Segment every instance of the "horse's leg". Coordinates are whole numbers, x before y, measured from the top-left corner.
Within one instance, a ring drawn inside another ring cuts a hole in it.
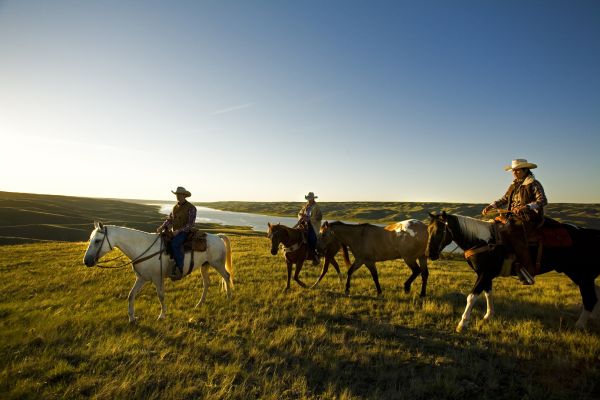
[[[585,329],[588,321],[598,302],[598,297],[596,292],[596,288],[593,277],[582,276],[576,272],[565,272],[565,273],[579,288],[583,304],[583,309],[575,325],[576,328],[581,329]]]
[[[477,299],[483,290],[484,274],[478,274],[477,280],[471,293],[467,297],[467,303],[464,311],[460,321],[456,329],[457,332],[462,332],[468,325],[471,313]]]
[[[139,276],[137,276],[134,284],[129,293],[128,298],[128,314],[130,323],[136,323],[137,321],[135,317],[134,310],[134,304],[135,298],[144,285],[145,285],[146,281]]]
[[[307,288],[307,285],[300,280],[299,275],[303,265],[304,261],[304,259],[302,259],[296,263],[296,267],[294,275],[294,279],[301,287],[306,288]]]
[[[330,262],[330,258],[326,256],[325,260],[321,273],[319,277],[315,283],[311,286],[311,289],[316,287],[320,282],[326,274],[328,270]]]
[[[166,311],[167,311],[164,299],[165,293],[164,284],[164,280],[162,276],[158,277],[158,282],[154,281],[153,282],[156,288],[157,296],[158,296],[161,307],[161,311],[158,317],[158,320],[162,320],[166,318]]]
[[[378,296],[382,296],[382,290],[379,283],[378,277],[378,273],[376,267],[375,262],[370,262],[365,264],[366,266],[369,270],[371,274],[375,284],[377,291]]]
[[[339,282],[342,283],[342,277],[339,265],[333,256],[331,259],[331,263],[335,269],[336,270]]]
[[[489,321],[494,314],[493,294],[492,289],[492,281],[490,278],[488,281],[483,283],[483,288],[486,299],[487,310],[485,315],[484,316],[483,320],[485,321]]]
[[[286,259],[287,269],[287,284],[285,290],[286,291],[290,290],[290,285],[292,272],[292,268],[293,266],[291,262],[287,260]]]
[[[346,283],[345,294],[348,295],[350,294],[350,283],[352,274],[361,266],[362,266],[363,262],[361,259],[356,259],[356,257],[354,262],[348,271]]]
[[[414,280],[421,274],[421,270],[419,266],[415,260],[404,259],[405,262],[410,269],[411,269],[412,273],[405,282],[404,285],[404,292],[409,294],[411,286]]]
[[[421,290],[420,297],[424,297],[426,296],[426,292],[429,273],[427,262],[427,256],[423,256],[419,258],[419,261],[420,271],[422,282],[422,286]]]
[[[596,292],[596,287],[593,278],[584,278],[579,285],[580,292],[582,297],[583,305],[583,309],[579,318],[575,325],[579,329],[585,329],[587,325],[588,320],[592,315],[594,309],[598,303],[598,298]]]
[[[203,282],[203,289],[202,293],[201,298],[194,308],[196,308],[204,304],[210,283],[209,274],[209,265],[202,265],[200,270]]]
[[[222,278],[221,285],[221,289],[225,288],[227,294],[227,298],[231,300],[232,294],[230,275],[229,273],[226,269],[225,266],[225,260],[215,262],[215,265],[210,264],[218,271]]]
[[[596,319],[600,318],[600,288],[599,286],[595,286],[595,290],[597,299],[599,299],[594,307],[593,311],[592,312],[592,318]]]

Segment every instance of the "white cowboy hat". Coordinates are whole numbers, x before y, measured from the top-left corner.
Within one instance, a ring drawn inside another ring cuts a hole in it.
[[[183,187],[177,187],[176,191],[172,191],[172,193],[177,195],[178,194],[183,194],[187,197],[190,197],[191,195],[192,194]]]
[[[532,169],[537,168],[537,165],[533,163],[528,162],[526,159],[514,159],[516,160],[512,160],[511,166],[507,166],[503,169],[505,169],[505,171],[509,171],[517,169],[524,169],[522,168]]]
[[[309,192],[306,196],[305,194],[305,199],[307,200],[319,198],[317,197],[319,196],[315,196],[313,192]]]

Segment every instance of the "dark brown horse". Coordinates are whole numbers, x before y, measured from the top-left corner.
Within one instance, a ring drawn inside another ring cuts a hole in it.
[[[428,229],[428,255],[433,260],[437,259],[444,248],[453,241],[462,249],[467,251],[468,263],[478,276],[473,288],[467,298],[467,305],[456,330],[460,332],[467,327],[473,307],[480,294],[484,291],[487,302],[487,312],[484,317],[484,321],[490,320],[494,312],[492,292],[492,282],[495,277],[503,275],[505,262],[509,261],[507,275],[512,274],[510,255],[505,245],[497,243],[493,223],[458,215],[444,213],[438,214],[430,214],[431,219]],[[547,218],[544,227],[561,229],[567,232],[571,240],[570,245],[550,246],[544,245],[540,260],[539,275],[553,270],[566,274],[579,288],[583,303],[583,310],[576,324],[577,328],[585,328],[589,317],[600,317],[599,287],[595,285],[595,280],[600,274],[600,264],[597,253],[600,246],[600,230],[580,228],[567,224],[561,224]],[[536,259],[537,246],[531,246],[532,259]]]
[[[369,224],[352,225],[337,221],[331,223],[325,222],[321,228],[317,247],[321,251],[331,245],[332,241],[339,241],[341,245],[349,247],[356,259],[348,271],[345,292],[349,295],[351,275],[364,264],[369,270],[371,274],[379,296],[382,292],[378,278],[378,274],[375,262],[380,261],[393,260],[402,258],[413,272],[404,285],[405,292],[410,291],[410,287],[415,278],[420,274],[422,278],[421,298],[425,296],[428,276],[427,259],[425,252],[427,244],[427,227],[423,222],[411,219],[390,225],[385,228]]]
[[[277,255],[280,245],[284,248],[284,256],[287,266],[288,272],[286,290],[290,290],[290,284],[293,266],[295,264],[294,280],[301,286],[307,288],[306,284],[300,280],[299,276],[304,262],[308,257],[309,250],[303,232],[303,228],[292,228],[279,224],[272,224],[268,223],[268,231],[267,235],[271,242],[271,255]],[[329,264],[333,265],[338,274],[338,278],[341,280],[341,273],[337,262],[334,257],[342,247],[343,249],[344,259],[347,265],[350,266],[348,251],[346,247],[337,242],[332,242],[332,244],[324,249],[325,261],[322,271],[319,278],[312,287],[316,287],[328,271]]]

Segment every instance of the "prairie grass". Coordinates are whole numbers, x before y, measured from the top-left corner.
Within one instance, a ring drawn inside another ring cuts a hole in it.
[[[127,295],[134,278],[130,269],[102,270],[81,265],[86,243],[48,243],[0,246],[0,391],[3,399],[52,398],[115,398],[300,399],[415,399],[473,397],[503,399],[592,399],[600,397],[600,324],[593,320],[585,333],[573,329],[581,307],[578,289],[565,277],[554,272],[540,277],[534,287],[525,287],[509,277],[495,280],[496,316],[484,324],[485,302],[482,298],[474,309],[470,330],[459,335],[454,331],[475,276],[463,261],[442,260],[430,265],[431,273],[427,299],[418,298],[419,278],[408,295],[401,290],[410,270],[401,261],[378,264],[384,296],[378,299],[368,270],[360,269],[353,278],[350,298],[345,296],[334,272],[330,272],[317,289],[305,290],[294,284],[288,293],[284,292],[286,270],[281,256],[270,256],[267,238],[231,235],[236,273],[235,297],[229,302],[219,288],[216,272],[211,272],[212,282],[205,306],[193,309],[200,296],[201,281],[197,272],[179,282],[166,282],[167,321],[156,321],[160,308],[154,289],[149,284],[136,300],[137,325],[127,324]],[[317,279],[318,268],[306,264],[301,275],[306,283]]]

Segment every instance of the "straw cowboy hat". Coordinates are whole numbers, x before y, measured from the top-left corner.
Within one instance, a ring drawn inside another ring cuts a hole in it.
[[[510,166],[508,166],[504,167],[505,171],[509,171],[513,170],[526,168],[528,169],[532,169],[537,168],[537,165],[533,163],[528,162],[526,159],[514,159],[516,160],[512,160],[512,162]]]
[[[307,200],[319,198],[317,197],[319,196],[315,196],[313,192],[309,192],[306,196],[305,194],[305,199]]]
[[[177,187],[176,191],[172,191],[172,193],[177,195],[178,194],[184,194],[186,198],[187,197],[190,197],[191,195],[192,194],[183,187]]]

